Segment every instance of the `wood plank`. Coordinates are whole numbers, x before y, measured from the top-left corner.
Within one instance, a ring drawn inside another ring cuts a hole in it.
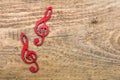
[[[120,22],[119,24],[120,16],[120,0],[64,0],[9,0],[0,0],[0,57],[0,80],[120,80],[120,26]],[[36,47],[33,43],[33,39],[38,36],[35,34],[33,29],[35,25],[36,21],[42,18],[47,6],[51,6],[49,5],[53,6],[53,14],[51,20],[47,21],[47,25],[49,25],[50,29],[50,34],[46,37],[45,42],[41,47]],[[28,71],[30,65],[25,64],[21,59],[21,53],[22,45],[20,39],[19,39],[21,32],[25,32],[29,39],[29,48],[37,52],[38,57],[37,61],[40,67],[39,73],[34,74]]]

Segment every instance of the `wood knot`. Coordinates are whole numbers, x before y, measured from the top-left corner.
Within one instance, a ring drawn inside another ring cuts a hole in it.
[[[98,22],[96,18],[94,18],[91,22],[91,24],[97,24]]]
[[[118,45],[120,45],[120,38],[119,36],[117,41]]]

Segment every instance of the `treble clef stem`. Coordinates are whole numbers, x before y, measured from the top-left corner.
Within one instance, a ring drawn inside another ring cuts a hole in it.
[[[42,45],[44,41],[44,37],[46,37],[49,33],[49,28],[46,24],[46,21],[50,19],[52,14],[52,7],[48,7],[46,10],[45,14],[44,12],[44,17],[38,21],[37,22],[35,27],[34,28],[35,33],[39,36],[41,37],[41,41],[40,43],[39,38],[35,38],[34,40],[34,44],[37,46],[41,46]],[[38,25],[43,24],[40,26]]]
[[[37,59],[37,57],[36,52],[33,51],[28,49],[28,43],[29,45],[28,40],[28,39],[26,35],[23,33],[21,33],[20,38],[23,45],[23,47],[21,53],[21,57],[23,61],[27,64],[33,64],[34,63],[36,67],[36,68],[33,66],[32,66],[29,68],[31,72],[36,73],[39,69],[39,67],[36,61]]]

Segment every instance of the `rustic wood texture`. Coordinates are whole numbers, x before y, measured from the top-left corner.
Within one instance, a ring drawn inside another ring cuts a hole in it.
[[[120,80],[120,0],[0,0],[0,80]],[[49,5],[53,6],[53,14],[51,20],[47,21],[47,25],[49,25],[50,29],[50,34],[46,37],[45,42],[41,47],[37,47],[33,44],[33,40],[36,36],[33,29],[35,25],[36,21],[42,18],[47,6],[51,6]],[[37,62],[39,63],[40,69],[38,73],[34,74],[28,70],[31,65],[25,64],[21,59],[20,53],[23,45],[19,39],[21,32],[25,32],[29,39],[30,45],[29,43],[29,48],[37,52],[38,58]]]

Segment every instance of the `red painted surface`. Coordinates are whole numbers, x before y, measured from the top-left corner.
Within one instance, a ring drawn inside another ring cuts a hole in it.
[[[36,63],[37,57],[36,52],[33,51],[28,49],[28,46],[29,44],[27,36],[23,33],[21,33],[20,38],[23,45],[23,47],[21,53],[22,57],[21,55],[23,61],[27,64],[33,64],[34,63],[36,67],[32,66],[30,67],[30,71],[34,73],[38,71],[39,69],[37,62]]]
[[[41,46],[43,44],[44,40],[44,39],[49,33],[49,28],[46,24],[46,21],[50,19],[52,14],[52,7],[48,7],[45,13],[44,12],[44,17],[38,21],[37,21],[36,25],[34,29],[35,33],[40,37],[41,37],[41,41],[40,42],[39,38],[35,38],[34,40],[34,44],[37,46]],[[41,26],[38,25],[42,24],[41,25]]]
[[[31,72],[35,73],[38,72],[39,68],[39,67],[36,61],[37,60],[37,56],[35,51],[31,50],[28,49],[29,41],[27,37],[24,33],[21,33],[20,37],[21,43],[22,41],[23,47],[21,53],[21,57],[23,61],[27,64],[35,64],[35,68],[34,66],[32,66],[29,68]],[[46,24],[46,21],[50,19],[52,14],[52,7],[48,7],[45,13],[44,12],[44,17],[38,21],[37,21],[36,25],[34,29],[35,33],[40,37],[41,37],[41,43],[39,39],[40,38],[35,38],[34,40],[34,44],[37,46],[41,46],[43,44],[44,40],[44,39],[49,33],[49,28]],[[42,24],[42,26],[38,26],[41,24]]]

